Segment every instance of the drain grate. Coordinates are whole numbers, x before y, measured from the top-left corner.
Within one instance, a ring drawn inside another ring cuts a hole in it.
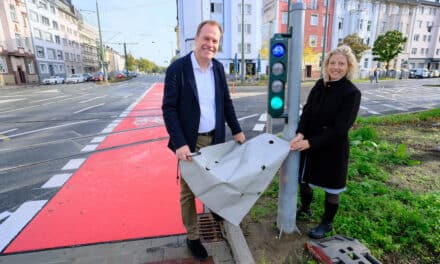
[[[224,232],[223,223],[219,222],[216,221],[213,217],[211,213],[206,213],[202,214],[199,214],[198,217],[199,232],[201,240],[205,242],[213,242],[224,241]]]

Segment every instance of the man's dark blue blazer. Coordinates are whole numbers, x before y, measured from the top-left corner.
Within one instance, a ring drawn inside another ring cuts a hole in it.
[[[193,153],[195,150],[201,113],[199,104],[197,88],[191,60],[191,52],[189,54],[177,60],[170,65],[166,71],[164,92],[162,108],[165,125],[170,137],[168,147],[173,151],[187,144]],[[212,59],[215,83],[216,122],[214,138],[212,144],[216,144],[225,142],[225,121],[231,129],[232,136],[242,131],[237,119],[227,84],[223,67],[221,63],[215,59]]]

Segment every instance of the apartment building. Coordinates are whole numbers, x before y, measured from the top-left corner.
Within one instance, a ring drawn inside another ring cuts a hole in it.
[[[264,69],[259,58],[261,50],[262,6],[262,0],[244,0],[244,21],[242,21],[242,0],[233,0],[229,1],[217,0],[178,0],[177,3],[179,31],[180,47],[180,55],[184,56],[193,49],[194,39],[196,32],[197,26],[201,21],[210,19],[215,20],[222,25],[224,33],[220,46],[218,54],[216,58],[222,63],[227,74],[234,75],[234,64],[235,56],[240,64],[244,59],[245,67],[245,75],[249,77],[256,75],[258,70]],[[240,65],[238,74],[242,73],[242,68]],[[244,49],[244,58],[242,58],[242,46]],[[242,36],[242,24],[244,24],[244,31]],[[258,68],[259,62],[261,67]]]
[[[61,40],[63,48],[64,56],[64,60],[66,68],[66,74],[68,75],[76,73],[82,73],[83,71],[81,52],[80,39],[78,20],[76,15],[76,11],[71,4],[69,0],[57,0],[55,1],[58,12],[59,24]]]
[[[31,34],[28,21],[28,14],[25,2],[18,0],[2,0],[0,3],[0,85],[10,85],[32,83],[38,82],[38,76],[36,73],[35,64],[35,60],[31,38]]]
[[[97,29],[88,24],[84,19],[80,19],[78,24],[81,53],[83,72],[89,73],[93,73],[99,70],[99,65],[97,45],[97,39],[98,33]]]
[[[54,2],[45,0],[27,0],[27,5],[29,13],[29,21],[32,32],[34,46],[37,64],[38,73],[41,80],[50,76],[56,76],[65,77],[66,75],[63,50],[61,39],[60,25],[58,15],[58,11]]]

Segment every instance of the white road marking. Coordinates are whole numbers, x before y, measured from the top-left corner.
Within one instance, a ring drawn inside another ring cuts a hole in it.
[[[86,103],[94,100],[104,98],[108,96],[99,96],[101,97],[96,97],[89,99],[78,102],[79,103]]]
[[[63,170],[71,170],[78,169],[86,159],[84,158],[80,159],[73,159],[68,162],[62,169]]]
[[[80,151],[85,152],[94,151],[98,146],[98,144],[89,144],[91,145],[87,145]]]
[[[4,249],[16,236],[28,223],[40,210],[46,204],[47,200],[40,200],[36,201],[31,201],[23,203],[20,207],[3,222],[0,226],[0,252],[4,250]]]
[[[104,103],[102,103],[100,104],[84,108],[80,110],[74,112],[74,114],[80,113],[94,108],[104,105]]]
[[[58,128],[72,125],[84,123],[93,121],[95,120],[85,120],[87,121],[82,121],[70,123],[65,124],[56,126],[39,129],[25,132],[12,135],[8,136],[8,138],[13,138],[19,136],[31,134],[46,130]]]
[[[98,143],[102,142],[105,138],[104,136],[98,136],[100,137],[96,137],[91,140],[91,143]]]
[[[360,106],[360,109],[367,111],[367,112],[375,115],[379,115],[380,113],[369,109],[369,108],[362,106]]]
[[[24,99],[10,99],[6,100],[0,100],[0,104],[3,103],[5,103],[17,101],[26,100]]]
[[[265,124],[256,124],[253,129],[253,131],[263,131],[265,127]]]
[[[58,96],[56,97],[49,98],[33,101],[31,102],[33,103],[37,103],[47,101],[49,101],[54,99],[65,98],[69,96]]]
[[[54,93],[59,91],[56,89],[51,89],[53,90],[48,90],[36,92],[34,92],[38,94],[39,93]]]
[[[12,129],[11,129],[4,131],[0,131],[0,135],[6,134],[7,133],[12,132],[18,129],[16,128]]]
[[[63,186],[66,181],[70,178],[72,174],[57,174],[53,176],[40,188],[55,188]]]
[[[258,121],[261,122],[266,122],[267,120],[267,113],[263,113],[263,115],[262,113]]]
[[[113,128],[106,128],[102,130],[101,133],[106,134],[104,133],[109,133],[113,131]]]
[[[35,105],[19,108],[17,108],[5,111],[1,111],[0,113],[5,113],[16,112],[22,110],[28,109],[30,108],[39,107],[56,103],[58,103],[69,100],[75,99],[81,97],[88,96],[86,95],[79,95],[81,96],[72,97],[56,101],[57,102],[51,102],[44,104]]]
[[[238,119],[238,121],[241,121],[247,119],[252,118],[259,115],[260,114],[254,114],[252,115],[246,116]]]

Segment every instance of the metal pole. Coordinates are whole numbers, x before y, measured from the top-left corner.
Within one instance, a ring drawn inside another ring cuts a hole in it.
[[[321,78],[325,77],[324,76],[324,61],[326,50],[327,44],[327,40],[328,22],[328,16],[329,4],[329,0],[326,0],[326,7],[324,24],[324,28],[323,45],[322,54],[320,62],[321,66],[320,73]]]
[[[105,50],[103,46],[101,29],[100,22],[99,9],[98,4],[98,0],[96,0],[96,9],[99,34],[100,44],[100,55],[101,63],[100,61],[102,71],[103,73],[103,77],[104,81],[107,81],[107,73],[106,68],[104,63]]]
[[[288,124],[285,125],[283,132],[283,138],[289,142],[295,135],[299,120],[300,90],[301,84],[304,36],[305,3],[300,2],[296,3],[292,3],[289,13],[292,25],[292,34],[289,45],[288,89]],[[278,212],[277,221],[277,226],[280,231],[280,236],[284,232],[291,233],[297,230],[296,223],[296,211],[299,168],[299,158],[300,156],[298,150],[290,153],[280,169],[279,192]]]
[[[244,0],[242,0],[242,25],[241,29],[242,33],[242,59],[241,57],[242,63],[241,79],[241,83],[244,84],[244,80],[245,64],[244,45],[245,47],[244,38],[244,4]]]
[[[126,47],[126,43],[124,41],[123,45],[124,47],[125,63],[125,67],[127,76],[128,78],[128,71],[129,73],[128,64],[128,60]]]
[[[266,132],[272,134],[273,130],[273,121],[271,115],[268,113],[269,109],[267,109],[266,118]],[[270,52],[272,48],[270,45],[270,38],[271,38],[273,33],[272,32],[272,25],[273,21],[270,21],[269,36],[269,45],[268,45]]]

